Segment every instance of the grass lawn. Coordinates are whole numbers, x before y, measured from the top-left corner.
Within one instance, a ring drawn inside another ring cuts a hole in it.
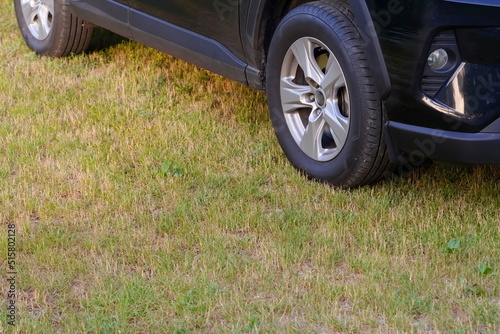
[[[12,1],[0,0],[0,220],[5,228],[0,240],[2,277],[7,277],[8,225],[16,228],[16,299],[17,315],[15,327],[7,324],[8,281],[1,280],[0,332],[25,333],[496,333],[500,331],[500,167],[461,167],[437,165],[419,169],[411,176],[347,192],[309,181],[294,170],[281,152],[270,123],[264,94],[140,45],[100,32],[105,39],[94,44],[94,52],[64,59],[39,58],[26,47],[15,24]]]

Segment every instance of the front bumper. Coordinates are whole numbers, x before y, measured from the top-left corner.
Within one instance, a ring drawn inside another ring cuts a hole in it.
[[[477,133],[469,133],[439,130],[396,122],[388,122],[386,125],[391,146],[398,149],[391,154],[391,159],[395,162],[402,162],[397,151],[404,152],[409,156],[409,161],[418,161],[427,158],[435,161],[465,164],[500,164],[500,118],[481,132]]]
[[[375,22],[380,25],[379,39],[384,55],[391,81],[391,93],[383,104],[389,120],[426,128],[437,128],[452,132],[477,133],[500,117],[500,1],[496,0],[445,0],[422,0],[411,2],[401,2],[401,9],[388,16],[387,2],[372,0],[366,2],[372,5],[371,9]],[[450,60],[444,68],[433,69],[428,62],[429,55],[440,49],[446,50]]]

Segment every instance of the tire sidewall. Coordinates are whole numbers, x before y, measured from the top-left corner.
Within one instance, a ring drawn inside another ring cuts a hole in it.
[[[269,53],[267,71],[266,75],[267,79],[268,103],[274,128],[279,141],[287,157],[296,168],[317,179],[341,183],[358,163],[357,153],[363,149],[362,144],[364,134],[363,130],[367,125],[366,117],[363,112],[367,107],[360,88],[362,84],[357,74],[360,71],[355,69],[355,62],[357,50],[350,49],[341,38],[336,30],[320,18],[309,13],[303,12],[298,8],[287,15],[274,34]],[[293,43],[303,37],[310,37],[318,39],[330,49],[337,59],[342,69],[348,89],[350,104],[350,127],[346,143],[339,154],[333,159],[327,162],[320,162],[312,159],[305,154],[296,143],[289,130],[282,109],[280,86],[282,64],[286,54]]]

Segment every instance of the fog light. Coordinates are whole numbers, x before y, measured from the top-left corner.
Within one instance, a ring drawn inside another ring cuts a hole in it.
[[[449,61],[449,57],[448,53],[443,49],[441,48],[434,51],[429,55],[428,59],[428,63],[430,67],[434,70],[439,70],[443,69],[447,65]]]

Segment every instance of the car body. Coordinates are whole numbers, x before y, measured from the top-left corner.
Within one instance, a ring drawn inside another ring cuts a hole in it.
[[[325,92],[319,83],[311,83],[306,69],[301,85],[311,86],[307,93],[310,100],[301,103],[297,110],[312,105],[310,111],[327,109],[328,100],[340,104],[342,100],[349,112],[337,117],[349,121],[340,136],[354,137],[352,147],[348,139],[336,137],[335,124],[329,122],[326,131],[333,144],[328,146],[317,140],[313,145],[326,147],[306,148],[299,142],[307,133],[307,125],[313,123],[312,116],[289,118],[282,109],[275,114],[291,130],[287,138],[280,137],[280,124],[273,120],[280,143],[294,166],[314,178],[329,181],[338,186],[349,187],[375,182],[394,170],[394,165],[411,163],[418,164],[425,158],[453,163],[500,164],[500,3],[496,0],[351,0],[337,1],[277,0],[163,0],[39,0],[39,4],[47,6],[56,13],[60,7],[82,20],[77,25],[96,25],[224,76],[268,93],[271,112],[280,101],[272,98],[281,95],[281,105],[285,104],[283,79],[292,75],[294,84],[299,81],[297,71],[302,66],[299,57],[289,57],[295,46],[314,44],[315,60],[318,64],[322,54],[335,55],[341,75],[347,82],[345,90],[348,97],[341,99],[342,87],[333,88],[336,93]],[[354,117],[355,108],[362,109],[370,108],[381,115],[367,117],[381,124],[375,135],[378,143],[361,147],[354,143],[364,130],[372,127],[368,121],[359,124],[359,135],[354,135],[358,122]],[[23,35],[32,49],[41,54],[60,56],[64,54],[37,47],[30,39],[29,19],[34,25],[32,7],[17,16]],[[365,151],[370,148],[375,151],[370,159],[356,153],[343,157],[341,150]],[[357,100],[376,95],[376,106],[357,105]],[[345,177],[347,170],[366,169],[363,177]],[[343,34],[354,34],[358,42],[354,46],[342,41]],[[369,167],[356,165],[356,160],[375,160]],[[298,37],[280,46],[280,42],[294,33]],[[304,35],[294,30],[293,25],[303,25]],[[348,61],[360,52],[363,56],[349,65]],[[295,152],[301,150],[307,154],[294,160]],[[326,164],[330,161],[339,160],[341,167]],[[28,0],[15,0],[25,7]],[[369,84],[362,81],[362,76],[369,76]],[[293,67],[288,73],[282,63]],[[339,169],[333,174],[328,174],[328,169]],[[337,34],[336,39],[330,39],[328,34]],[[321,71],[326,75],[330,69],[325,67]],[[324,60],[334,68],[334,61]],[[72,51],[84,51],[83,46]],[[363,87],[356,93],[357,85]]]

